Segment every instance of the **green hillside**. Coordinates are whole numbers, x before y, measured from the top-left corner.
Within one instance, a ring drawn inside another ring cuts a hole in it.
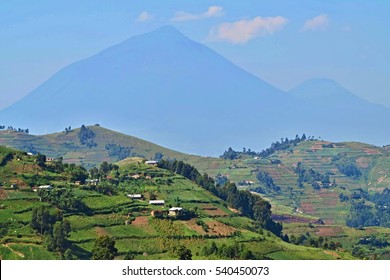
[[[2,183],[0,190],[0,234],[1,240],[0,259],[89,259],[96,256],[95,241],[107,236],[115,241],[116,259],[177,259],[183,250],[190,250],[193,259],[322,259],[351,258],[350,254],[341,250],[327,250],[298,246],[285,242],[268,231],[260,228],[255,221],[241,215],[234,209],[229,208],[227,203],[184,177],[167,170],[144,164],[142,159],[127,160],[119,165],[103,164],[97,169],[86,170],[75,165],[58,161],[46,162],[39,156],[30,156],[25,153],[0,146],[0,176]],[[152,211],[167,211],[171,206],[183,208],[183,216],[173,217],[164,212],[161,218],[152,217]],[[149,205],[149,199],[165,200],[165,205]],[[79,182],[87,177],[100,179],[96,186],[93,181]],[[143,199],[130,199],[127,194],[141,194]],[[52,185],[52,189],[35,189],[40,185]]]
[[[233,159],[229,157],[219,158],[192,156],[170,150],[139,139],[96,126],[87,127],[82,135],[79,129],[42,136],[34,136],[18,132],[0,131],[0,143],[29,151],[46,153],[52,157],[62,156],[66,163],[79,163],[88,168],[100,165],[102,161],[115,162],[121,159],[118,164],[124,166],[156,158],[181,160],[196,167],[201,174],[207,173],[220,183],[227,179],[236,184],[241,189],[248,189],[254,193],[258,193],[272,204],[272,211],[274,219],[284,224],[284,233],[294,238],[309,234],[316,238],[332,238],[335,242],[339,242],[348,250],[361,250],[365,253],[354,252],[359,257],[390,259],[390,251],[387,245],[378,247],[359,243],[376,235],[381,240],[390,241],[390,212],[390,194],[387,189],[390,185],[390,147],[378,147],[362,143],[354,142],[337,143],[308,139],[294,144],[279,145],[283,148],[260,155],[235,151]],[[302,238],[294,243],[310,246],[310,238]]]
[[[262,195],[273,204],[274,218],[284,223],[284,231],[290,235],[299,236],[309,234],[319,237],[330,237],[336,242],[340,242],[348,249],[361,248],[369,258],[374,258],[380,255],[384,258],[390,258],[390,250],[388,246],[360,246],[363,240],[376,236],[388,241],[390,240],[390,226],[389,219],[390,197],[386,188],[390,188],[390,155],[388,147],[379,147],[357,142],[334,143],[315,140],[306,140],[285,149],[277,151],[265,157],[261,157],[238,152],[238,158],[233,160],[225,159],[207,159],[200,161],[194,161],[199,170],[203,170],[213,176],[221,175],[236,183],[244,189],[249,189]],[[299,184],[300,177],[297,171],[298,162],[306,175],[301,177],[301,184]],[[249,181],[254,183],[249,185],[244,182]],[[308,177],[311,169],[313,175]],[[320,177],[325,181],[330,180],[322,183]],[[316,222],[320,220],[321,224]]]
[[[0,131],[0,145],[3,145],[28,152],[45,154],[46,156],[55,158],[62,157],[64,162],[81,164],[88,168],[98,165],[104,161],[111,162],[115,162],[131,156],[139,156],[148,159],[153,159],[160,156],[167,158],[175,158],[183,160],[187,160],[197,157],[188,155],[168,149],[138,138],[120,133],[96,125],[86,127],[86,132],[82,134],[80,128],[67,130],[63,132],[38,136],[15,131],[7,130]]]

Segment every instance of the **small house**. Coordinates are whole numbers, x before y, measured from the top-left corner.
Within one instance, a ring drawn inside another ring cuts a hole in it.
[[[146,165],[157,166],[158,162],[153,160],[150,160],[145,162]]]
[[[164,205],[165,203],[165,201],[163,200],[150,200],[149,203],[151,205]]]
[[[141,199],[142,197],[142,195],[140,194],[129,194],[126,196],[132,199]]]
[[[54,188],[50,185],[42,185],[37,188],[39,189],[50,190]]]
[[[139,179],[140,177],[140,175],[139,174],[136,174],[129,176],[133,179]]]
[[[26,154],[29,156],[33,156],[33,153],[29,152]]]
[[[97,185],[99,181],[99,179],[86,179],[85,182],[86,184],[94,186],[98,186]]]
[[[180,216],[183,214],[183,208],[179,207],[173,207],[169,209],[169,211],[168,215],[171,216],[175,217]]]

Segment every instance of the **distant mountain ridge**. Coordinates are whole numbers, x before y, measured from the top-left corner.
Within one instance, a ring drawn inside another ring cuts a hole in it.
[[[330,105],[343,106],[349,106],[347,107],[355,106],[357,107],[372,106],[383,109],[389,109],[382,105],[372,103],[359,97],[351,92],[347,89],[333,80],[329,79],[321,78],[312,78],[295,87],[288,92],[298,98],[309,102],[318,105],[320,104],[328,106]]]
[[[76,127],[86,124],[99,123],[106,127],[145,139],[183,152],[207,155],[220,155],[226,147],[250,147],[259,150],[265,147],[275,139],[285,136],[303,132],[333,140],[356,140],[378,144],[387,144],[390,134],[389,125],[387,121],[390,117],[390,109],[379,110],[363,107],[364,115],[359,110],[339,109],[337,106],[311,103],[276,88],[235,65],[204,45],[194,42],[172,27],[163,27],[152,32],[130,38],[95,55],[65,67],[44,83],[21,100],[0,112],[0,119],[4,124],[27,128],[33,133],[49,133],[62,130],[70,125]]]

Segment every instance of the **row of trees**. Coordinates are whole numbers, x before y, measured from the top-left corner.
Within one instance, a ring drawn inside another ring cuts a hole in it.
[[[312,236],[308,233],[298,236],[298,237],[294,235],[289,236],[289,242],[296,245],[301,245],[309,247],[322,248],[324,249],[335,250],[338,248],[342,248],[342,244],[340,242],[336,242],[330,241],[325,237],[325,238],[321,236],[317,238]]]
[[[299,143],[303,141],[310,140],[317,140],[313,137],[308,137],[308,139],[305,134],[301,136],[296,135],[294,139],[283,138],[283,136],[279,141],[273,142],[269,148],[265,149],[260,152],[256,152],[249,149],[243,148],[243,152],[233,150],[230,146],[220,157],[225,159],[232,160],[240,158],[244,155],[264,157],[267,157],[271,155],[277,151],[286,150],[287,150],[295,146]]]
[[[282,229],[282,225],[272,220],[271,215],[271,207],[270,203],[264,200],[259,196],[251,193],[248,191],[239,191],[234,183],[226,182],[223,186],[215,184],[214,180],[206,174],[201,175],[198,170],[194,167],[181,161],[173,161],[161,160],[158,165],[161,168],[167,169],[179,174],[196,183],[200,186],[209,191],[226,202],[229,206],[239,210],[242,214],[255,220],[262,227],[272,232],[278,236],[281,236]]]
[[[20,132],[28,134],[29,133],[29,129],[15,128],[13,126],[9,126],[7,127],[4,125],[0,125],[0,130],[5,130],[3,129],[14,131]]]
[[[257,259],[251,250],[247,248],[247,247],[244,243],[240,243],[234,242],[236,243],[228,245],[226,244],[222,244],[222,245],[218,247],[216,243],[212,242],[210,245],[206,245],[202,250],[203,255],[207,256],[214,255],[224,259],[237,259],[246,260]]]

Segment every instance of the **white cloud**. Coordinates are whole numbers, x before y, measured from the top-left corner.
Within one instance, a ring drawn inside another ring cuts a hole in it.
[[[186,12],[182,11],[178,11],[171,20],[174,21],[182,21],[199,20],[212,17],[220,17],[224,15],[223,8],[220,6],[210,6],[207,11],[199,14],[193,14]]]
[[[282,29],[288,21],[286,18],[280,16],[274,17],[261,17],[259,16],[255,18],[250,20],[241,20],[236,22],[230,23],[223,23],[216,27],[211,30],[209,35],[209,39],[213,40],[217,40],[228,41],[235,44],[245,44],[250,40],[257,37],[261,36],[270,35]]]
[[[144,11],[140,13],[136,21],[139,22],[144,22],[148,21],[153,20],[153,16],[149,13],[145,11]]]
[[[329,18],[327,14],[322,14],[310,19],[306,20],[306,21],[302,29],[302,31],[315,31],[319,30],[322,31],[326,30],[329,24]]]

